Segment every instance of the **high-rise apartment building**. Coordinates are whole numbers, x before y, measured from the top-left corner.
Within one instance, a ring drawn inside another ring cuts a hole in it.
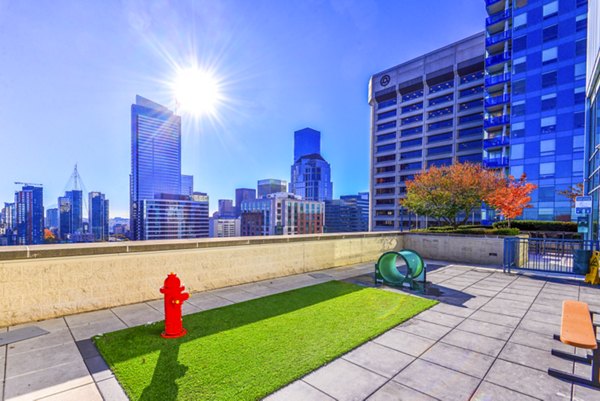
[[[268,235],[288,235],[322,233],[324,218],[324,202],[304,200],[298,196],[290,193],[275,193],[263,198],[242,202],[241,207],[242,212],[241,219],[241,236]]]
[[[241,214],[241,209],[240,207],[242,202],[246,200],[251,200],[256,199],[256,190],[247,188],[236,188],[235,193],[235,209],[236,217],[239,217]]]
[[[484,151],[484,167],[498,169],[517,177],[526,174],[527,180],[539,186],[532,194],[531,209],[525,209],[523,219],[570,220],[575,217],[570,201],[557,192],[583,181],[586,58],[587,0],[485,0],[488,16],[485,22],[486,29]],[[489,220],[494,216],[483,217]]]
[[[83,233],[83,192],[80,190],[65,191],[65,197],[70,198],[71,212],[71,224],[69,234],[79,234]]]
[[[370,181],[371,205],[370,226],[372,230],[401,230],[416,226],[416,218],[399,203],[406,195],[406,181],[412,180],[414,175],[433,166],[449,165],[455,162],[482,163],[484,67],[485,34],[482,32],[376,74],[371,78],[369,86],[369,103],[371,107],[371,177]]]
[[[193,194],[194,190],[194,177],[191,175],[182,175],[181,178],[181,189],[180,193],[183,195],[191,196]]]
[[[20,191],[15,192],[15,218],[16,244],[20,245],[43,244],[44,217],[43,196],[43,188],[39,186],[29,185],[24,185]]]
[[[109,235],[109,200],[106,199],[105,195],[99,192],[90,192],[89,195],[89,218],[88,216],[89,229],[94,241],[108,241]]]
[[[320,132],[310,128],[305,128],[294,133],[294,163],[291,167],[291,178],[289,188],[290,192],[300,196],[304,199],[318,201],[331,200],[333,192],[333,185],[331,181],[331,169],[329,164],[322,156],[320,152]]]
[[[58,208],[50,208],[46,210],[46,214],[45,227],[52,230],[53,229],[58,229],[59,223],[59,213]]]
[[[193,179],[181,175],[181,118],[165,107],[137,95],[136,102],[131,108],[131,125],[132,133],[130,189],[130,221],[133,240],[170,239],[208,237],[208,197],[205,193],[190,192],[193,187]]]
[[[239,237],[241,234],[241,218],[226,218],[214,217],[210,219],[210,237],[216,238],[233,237]]]
[[[235,209],[233,205],[233,200],[227,199],[219,199],[218,202],[218,217],[228,219],[235,218]]]
[[[283,192],[287,192],[287,181],[283,180],[275,179],[264,179],[257,182],[257,188],[258,198],[263,198],[270,194],[278,193]]]
[[[586,193],[592,196],[592,208],[590,228],[587,239],[598,240],[600,232],[599,220],[600,202],[600,83],[600,3],[596,1],[590,1],[588,9],[587,56],[586,72],[587,76],[586,81],[586,135],[585,139],[586,149],[585,155],[586,163],[586,183],[585,187]]]
[[[4,229],[10,229],[10,230],[14,229],[16,222],[16,216],[15,203],[9,203],[5,202],[0,215],[0,225],[2,225]]]
[[[72,214],[71,199],[65,196],[66,197],[58,197],[58,211],[59,215],[58,232],[61,241],[68,241],[72,234],[71,228],[72,226]]]

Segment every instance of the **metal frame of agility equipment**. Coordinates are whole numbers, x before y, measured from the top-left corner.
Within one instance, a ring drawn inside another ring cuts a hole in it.
[[[408,249],[404,249],[399,251],[390,251],[382,254],[375,265],[375,284],[384,284],[396,287],[404,287],[407,283],[412,290],[417,290],[425,292],[426,278],[426,265],[421,256],[415,251]],[[407,266],[407,274],[405,275],[400,272],[396,264],[398,258],[401,258]]]

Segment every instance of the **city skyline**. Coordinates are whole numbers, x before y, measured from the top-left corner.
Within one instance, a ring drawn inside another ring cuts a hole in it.
[[[111,217],[128,217],[129,127],[128,106],[138,94],[172,107],[173,101],[165,83],[173,74],[173,63],[186,63],[194,52],[208,55],[199,63],[211,62],[225,83],[224,92],[232,99],[222,108],[222,121],[198,120],[183,114],[182,173],[194,175],[196,189],[211,194],[210,213],[217,209],[217,199],[232,199],[236,188],[253,187],[256,180],[266,177],[288,179],[294,131],[309,126],[323,132],[323,156],[333,165],[334,197],[368,190],[369,108],[365,101],[369,76],[374,72],[482,30],[485,7],[478,2],[465,1],[431,7],[432,3],[408,1],[397,4],[390,2],[369,3],[313,2],[291,5],[263,1],[251,6],[237,2],[191,4],[181,3],[165,9],[158,3],[125,2],[121,5],[81,5],[69,3],[41,3],[38,8],[25,12],[25,4],[0,3],[0,30],[13,40],[0,43],[4,75],[1,79],[0,112],[5,122],[4,131],[28,144],[29,158],[40,162],[28,163],[14,152],[9,152],[0,162],[3,179],[0,183],[0,201],[10,201],[18,188],[13,181],[39,182],[44,184],[44,205],[54,207],[73,164],[77,163],[89,190],[103,192],[111,202]],[[214,47],[203,44],[205,37],[214,38]],[[428,28],[413,20],[428,18]],[[417,36],[420,43],[398,39]],[[36,119],[26,118],[32,109],[36,110]],[[268,159],[263,149],[270,149]]]

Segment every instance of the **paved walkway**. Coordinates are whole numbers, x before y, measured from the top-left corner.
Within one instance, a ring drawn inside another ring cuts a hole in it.
[[[559,282],[548,279],[506,275],[496,270],[454,265],[449,265],[427,275],[434,284],[432,291],[441,303],[268,397],[268,401],[281,400],[470,400],[600,400],[600,392],[552,378],[545,372],[550,365],[571,372],[574,364],[549,355],[552,347],[572,352],[572,348],[552,340],[552,334],[559,330],[562,299],[580,299],[600,308],[600,290],[582,286],[577,282]],[[125,400],[125,394],[89,339],[94,335],[163,319],[162,301],[158,300],[34,323],[51,334],[0,347],[0,400]],[[372,272],[372,264],[327,270],[195,294],[184,305],[184,313],[192,313],[335,279],[363,280],[359,276]],[[577,367],[577,374],[590,375],[589,369]],[[12,330],[26,325],[7,328]]]

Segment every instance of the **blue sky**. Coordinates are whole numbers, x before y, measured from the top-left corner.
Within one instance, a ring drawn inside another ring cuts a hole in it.
[[[165,105],[173,105],[173,96],[167,83],[173,79],[175,67],[196,64],[215,70],[222,83],[226,103],[220,108],[218,119],[199,119],[183,115],[182,173],[195,175],[195,189],[210,193],[211,211],[216,209],[217,199],[233,199],[235,187],[255,187],[259,178],[279,178],[288,180],[293,156],[293,131],[308,126],[322,131],[322,154],[331,163],[335,197],[369,189],[369,107],[367,103],[368,80],[372,74],[483,30],[485,13],[482,0],[394,0],[214,1],[61,1],[57,0],[23,1],[0,0],[0,202],[13,201],[16,181],[44,183],[45,207],[53,206],[66,187],[75,162],[87,190],[103,191],[111,201],[111,216],[128,217],[130,157],[130,107],[137,93]]]

